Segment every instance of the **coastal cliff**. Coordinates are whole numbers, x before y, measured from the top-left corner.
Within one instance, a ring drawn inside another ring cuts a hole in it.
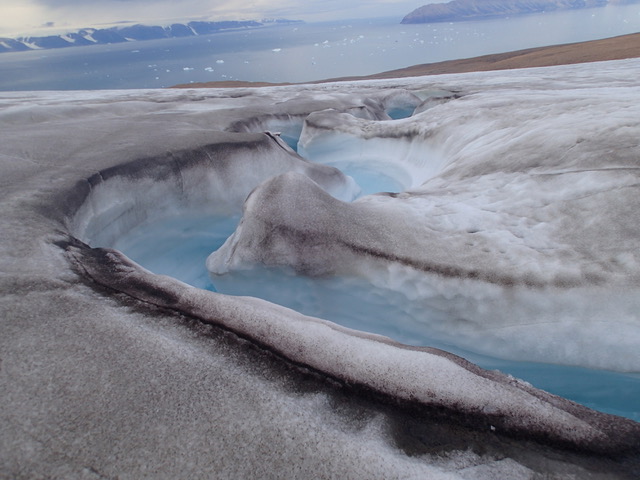
[[[566,10],[606,6],[610,3],[635,3],[636,0],[609,1],[605,0],[454,0],[447,3],[431,4],[420,7],[405,16],[401,23],[405,24],[422,23],[449,22],[490,18],[507,15],[515,15],[557,10]]]

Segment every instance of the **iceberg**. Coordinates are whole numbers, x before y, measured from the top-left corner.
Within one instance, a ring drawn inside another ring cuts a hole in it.
[[[222,478],[276,477],[281,478],[633,478],[640,460],[640,423],[593,410],[494,370],[486,370],[444,349],[406,344],[252,297],[208,291],[142,267],[116,248],[127,233],[165,218],[240,218],[234,232],[205,262],[214,279],[246,278],[265,269],[283,270],[300,279],[356,279],[392,301],[440,338],[480,353],[638,374],[640,370],[639,280],[638,171],[640,124],[639,60],[628,60],[552,68],[250,89],[0,93],[0,277],[2,332],[0,339],[0,471],[2,476],[189,478],[216,475]],[[378,191],[357,174],[368,170],[382,173],[394,189]]]

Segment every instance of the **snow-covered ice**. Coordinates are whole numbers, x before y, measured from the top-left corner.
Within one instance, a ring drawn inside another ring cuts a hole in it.
[[[112,248],[131,231],[165,218],[240,218],[234,234],[206,262],[215,278],[230,279],[280,267],[304,277],[363,281],[441,339],[481,353],[638,373],[640,369],[638,188],[640,121],[639,60],[587,65],[393,80],[253,89],[0,93],[0,277],[2,320],[0,379],[0,475],[11,477],[146,476],[176,478],[205,476],[301,478],[625,478],[636,470],[640,453],[640,424],[601,413],[544,392],[516,378],[486,370],[442,350],[400,344],[386,337],[351,329],[255,298],[230,296],[195,288],[171,277],[153,274]],[[334,167],[380,172],[396,190],[355,197],[367,188]]]

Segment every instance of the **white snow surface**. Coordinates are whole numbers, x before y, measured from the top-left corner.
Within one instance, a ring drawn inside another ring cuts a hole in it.
[[[206,263],[214,275],[232,275],[260,265],[290,267],[304,275],[354,275],[407,297],[407,309],[441,309],[448,320],[441,332],[499,355],[640,372],[638,172],[640,157],[640,59],[587,65],[390,80],[250,89],[0,93],[0,277],[2,332],[0,339],[0,477],[192,478],[216,475],[222,478],[611,478],[614,473],[587,469],[572,456],[538,454],[524,460],[459,448],[443,453],[406,454],[395,441],[388,413],[365,414],[340,405],[328,387],[306,392],[295,375],[258,361],[242,342],[253,343],[302,368],[397,400],[449,409],[473,417],[497,419],[500,428],[571,445],[624,445],[625,438],[639,438],[637,423],[594,413],[495,372],[485,372],[441,352],[401,346],[383,337],[357,332],[253,298],[223,296],[145,271],[119,255],[68,242],[72,236],[95,247],[108,245],[133,226],[182,211],[244,214],[236,233]],[[371,162],[403,187],[401,193],[364,196],[350,203],[357,190],[353,182],[330,166]],[[208,320],[246,340],[228,340],[223,333],[203,333],[183,318]],[[300,157],[270,130],[276,124],[300,134]],[[388,113],[393,109],[417,107],[415,116],[392,121]]]

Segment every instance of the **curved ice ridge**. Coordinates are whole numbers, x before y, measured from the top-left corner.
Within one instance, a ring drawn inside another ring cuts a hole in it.
[[[456,97],[451,91],[439,90],[422,92],[420,96],[404,90],[400,90],[373,97],[365,98],[361,105],[327,109],[313,112],[277,114],[267,113],[234,123],[228,130],[242,132],[274,131],[278,133],[292,149],[309,161],[336,167],[348,175],[365,180],[376,176],[373,187],[364,187],[365,193],[377,193],[376,186],[386,186],[389,191],[397,192],[417,186],[436,174],[444,162],[440,153],[427,142],[409,132],[389,126],[387,122],[408,117],[415,113],[421,112]]]
[[[296,365],[319,372],[352,388],[363,389],[397,404],[410,408],[431,409],[475,428],[516,435],[557,445],[601,453],[608,452],[624,455],[640,444],[640,424],[629,420],[597,412],[567,400],[536,389],[526,383],[496,371],[486,371],[461,358],[438,349],[409,347],[394,342],[385,337],[348,329],[323,320],[304,316],[293,311],[256,298],[225,296],[190,287],[174,279],[151,274],[130,261],[117,251],[105,249],[91,249],[80,242],[61,241],[73,262],[81,266],[92,281],[128,295],[150,306],[177,311],[207,323],[224,327],[276,353]]]
[[[101,171],[86,180],[90,194],[74,216],[71,228],[76,236],[93,245],[113,245],[117,238],[136,225],[188,211],[192,214],[203,213],[229,216],[240,213],[240,207],[248,194],[264,180],[288,171],[299,171],[333,195],[349,202],[360,192],[353,180],[332,167],[309,163],[293,153],[278,137],[270,134],[218,134],[216,142],[193,149],[174,151],[161,156],[140,159]]]

